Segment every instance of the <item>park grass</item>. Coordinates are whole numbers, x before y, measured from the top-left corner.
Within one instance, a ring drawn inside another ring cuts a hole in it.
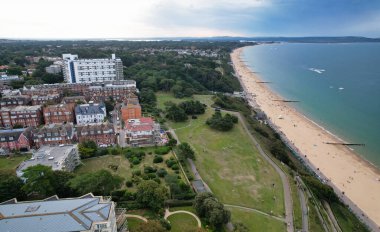
[[[186,230],[187,231],[192,231],[197,229],[197,223],[196,219],[192,216],[184,213],[179,213],[170,216],[166,219],[170,222],[171,226],[171,232],[183,232],[185,228]]]
[[[288,177],[291,189],[291,193],[293,205],[293,214],[294,226],[296,230],[297,231],[302,229],[302,213],[300,199],[297,186],[296,185],[294,179],[290,176],[288,174]]]
[[[177,104],[183,101],[191,100],[194,99],[189,97],[183,98],[174,98],[172,94],[168,92],[158,92],[160,93],[156,93],[157,99],[157,107],[160,109],[164,110],[165,108],[165,102],[171,101],[172,102]]]
[[[260,156],[254,145],[247,135],[240,122],[229,132],[220,132],[209,128],[204,122],[215,112],[212,108],[208,107],[204,115],[199,115],[197,119],[190,119],[186,122],[176,123],[168,122],[170,126],[174,129],[181,142],[188,142],[196,152],[196,165],[203,179],[209,186],[215,195],[224,203],[244,206],[253,208],[282,217],[284,216],[284,200],[282,184],[280,178],[273,168]],[[195,95],[194,98],[209,106],[213,103],[210,95]]]
[[[5,157],[1,157],[0,160],[0,170],[5,171],[15,171],[22,161],[29,159],[32,156],[28,155],[21,155],[19,156]]]
[[[350,212],[348,208],[342,205],[337,203],[332,203],[334,204],[330,204],[331,209],[342,231],[369,231],[369,229],[365,228],[365,227],[362,222],[360,222],[356,216],[351,212]]]
[[[318,232],[324,232],[324,228],[321,221],[320,220],[317,214],[317,212],[314,205],[310,202],[309,203],[308,207],[309,209],[309,231]]]
[[[232,222],[233,224],[238,223],[242,223],[248,228],[250,232],[260,232],[264,231],[269,232],[277,232],[286,231],[286,224],[283,222],[258,213],[242,209],[232,208],[227,208],[231,211],[232,217]]]
[[[195,214],[196,214],[196,212],[194,208],[195,207],[189,206],[180,206],[176,207],[170,207],[170,212],[178,211],[182,210],[191,212]]]
[[[131,180],[132,176],[132,172],[135,170],[141,170],[142,173],[144,173],[144,166],[152,166],[158,168],[156,169],[163,168],[170,174],[174,175],[180,175],[183,180],[184,178],[182,172],[177,174],[171,169],[166,166],[165,161],[173,156],[172,152],[162,156],[164,160],[162,163],[153,163],[154,156],[154,147],[149,148],[137,148],[146,152],[145,156],[142,160],[140,164],[131,166],[129,160],[122,155],[108,155],[86,159],[82,160],[82,165],[78,167],[75,171],[75,173],[80,174],[95,172],[103,169],[109,171],[113,174],[117,175],[124,178],[124,182],[122,188],[126,187],[125,184],[126,180]],[[116,171],[109,167],[116,166],[118,167]],[[129,190],[134,190],[136,187],[130,187]],[[152,154],[148,154],[148,152],[152,152]],[[166,182],[162,181],[161,183],[163,184]]]
[[[140,219],[136,218],[127,218],[128,226],[128,228],[130,232],[134,232],[134,231],[138,225],[142,224],[140,223],[146,223]]]

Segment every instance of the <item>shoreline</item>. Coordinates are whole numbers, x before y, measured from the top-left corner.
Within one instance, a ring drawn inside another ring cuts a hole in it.
[[[364,159],[349,148],[345,146],[324,144],[324,142],[340,142],[345,141],[300,112],[295,107],[283,102],[274,102],[273,100],[281,96],[268,87],[263,83],[256,83],[262,80],[259,75],[252,70],[244,61],[241,56],[244,48],[237,48],[231,54],[231,60],[233,64],[236,75],[246,93],[249,104],[254,108],[258,108],[264,112],[267,116],[271,125],[278,131],[287,142],[289,146],[297,152],[304,161],[320,178],[328,181],[329,185],[333,187],[338,196],[363,220],[371,227],[377,229],[380,224],[380,172],[375,165]]]

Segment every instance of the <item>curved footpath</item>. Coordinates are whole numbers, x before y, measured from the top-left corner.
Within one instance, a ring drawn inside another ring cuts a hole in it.
[[[196,220],[199,228],[201,228],[201,221],[198,216],[193,213],[189,211],[180,210],[176,211],[170,212],[168,208],[165,211],[164,219],[166,220],[168,220],[166,219],[172,215],[180,213],[183,213],[193,216]]]
[[[148,222],[147,218],[144,217],[139,215],[130,214],[126,214],[126,217],[129,218],[136,218],[141,220],[145,222]]]

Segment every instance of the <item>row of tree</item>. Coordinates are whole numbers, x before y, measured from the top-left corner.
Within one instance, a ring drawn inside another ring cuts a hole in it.
[[[178,105],[172,102],[165,102],[166,109],[166,113],[165,117],[170,120],[176,122],[180,122],[185,121],[188,119],[188,115],[196,115],[203,114],[205,113],[206,105],[203,104],[197,100],[196,101],[192,100],[188,101],[184,101],[178,104]]]
[[[206,124],[210,126],[212,128],[221,131],[228,131],[232,129],[235,123],[236,124],[238,122],[238,118],[236,116],[229,114],[228,113],[223,116],[220,111],[216,111],[212,116],[211,118],[207,119]]]

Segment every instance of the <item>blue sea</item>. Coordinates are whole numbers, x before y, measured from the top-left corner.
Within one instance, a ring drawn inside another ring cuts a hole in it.
[[[263,81],[269,81],[268,87],[286,99],[299,100],[299,103],[292,103],[299,111],[337,136],[350,143],[365,143],[364,147],[354,146],[355,152],[380,168],[380,43],[319,44],[278,43],[254,46],[245,48],[242,57],[253,71],[257,72]]]

